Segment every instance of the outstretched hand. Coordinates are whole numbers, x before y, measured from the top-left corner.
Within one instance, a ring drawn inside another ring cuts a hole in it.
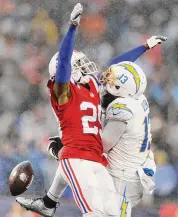
[[[74,8],[71,14],[69,23],[73,25],[78,26],[80,23],[81,15],[83,12],[83,6],[79,3],[77,3],[74,7]]]
[[[152,36],[151,38],[147,39],[147,41],[146,45],[147,49],[150,49],[154,47],[159,44],[161,44],[161,43],[166,41],[167,39],[167,37],[161,36]]]

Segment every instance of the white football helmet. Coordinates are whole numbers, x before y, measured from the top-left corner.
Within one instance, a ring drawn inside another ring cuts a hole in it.
[[[119,64],[115,64],[109,67],[107,71],[102,73],[99,79],[100,83],[101,83],[106,86],[105,87],[104,89],[112,95],[115,96],[126,97],[130,96],[131,97],[138,97],[142,94],[143,94],[146,88],[147,84],[147,80],[145,75],[141,68],[136,64],[132,62],[124,61],[126,62],[120,62]]]
[[[84,77],[89,74],[96,74],[98,71],[96,66],[95,63],[89,60],[84,53],[76,51],[73,51],[73,53],[71,61],[72,71],[72,75],[71,75],[74,81],[80,83],[86,83],[86,79]],[[58,62],[58,51],[52,58],[49,64],[49,71],[50,77],[55,76],[57,68]]]

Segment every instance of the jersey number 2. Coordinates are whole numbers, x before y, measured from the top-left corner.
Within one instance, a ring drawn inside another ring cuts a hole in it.
[[[149,132],[150,118],[150,114],[148,114],[147,118],[146,116],[144,120],[145,130],[145,134],[143,142],[141,147],[140,152],[142,152],[146,151],[146,147],[148,150],[151,148],[151,143],[149,139]]]
[[[91,116],[87,115],[86,115],[82,117],[83,133],[88,134],[93,134],[97,135],[99,132],[101,135],[101,130],[100,128],[99,130],[97,126],[91,127],[89,126],[89,122],[93,122],[93,123],[97,121],[97,119],[100,123],[101,111],[101,109],[100,104],[97,109],[96,106],[89,102],[82,102],[80,106],[80,108],[82,111],[90,109],[92,109],[93,113]]]

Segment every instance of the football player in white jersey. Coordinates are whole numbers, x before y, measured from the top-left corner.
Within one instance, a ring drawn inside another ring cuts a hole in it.
[[[130,217],[132,207],[138,204],[145,192],[149,194],[153,192],[155,185],[152,179],[156,169],[154,158],[151,148],[150,116],[149,103],[144,95],[147,83],[146,76],[140,67],[134,63],[130,62],[122,62],[116,65],[112,65],[106,72],[102,73],[100,80],[105,85],[103,89],[101,99],[103,108],[105,112],[103,135],[103,142],[104,150],[108,157],[108,169],[114,180],[115,186],[118,194],[119,216]]]
[[[104,134],[105,152],[109,153],[109,160],[112,158],[112,149],[113,145],[112,142],[117,142],[124,131],[127,125],[127,120],[129,124],[130,122],[129,128],[133,127],[136,129],[135,125],[131,124],[132,120],[133,111],[132,110],[137,107],[138,98],[144,98],[145,100],[143,104],[144,107],[148,106],[146,99],[142,95],[146,87],[146,78],[143,72],[138,66],[131,63],[126,62],[122,62],[123,66],[121,67],[122,71],[118,74],[116,69],[116,73],[112,73],[117,65],[113,65],[106,71],[108,72],[103,73],[100,79],[101,83],[109,82],[104,89],[103,87],[102,97],[102,101],[103,107],[107,108],[108,106],[107,113],[106,120],[104,124]],[[148,186],[148,191],[154,189],[154,184],[150,178],[145,174],[152,175],[155,169],[154,161],[152,159],[150,160],[152,153],[149,151],[145,152],[141,150],[142,153],[141,158],[137,159],[138,150],[135,150],[135,147],[131,145],[131,147],[123,146],[122,152],[129,152],[130,148],[130,155],[132,158],[129,165],[129,161],[124,165],[127,165],[127,168],[131,168],[135,165],[131,163],[136,159],[136,164],[135,162],[136,169],[131,171],[123,170],[127,178],[122,179],[130,181],[130,177],[134,177],[135,181],[136,182],[130,183],[131,187],[127,191],[123,186],[124,192],[122,193],[118,192],[119,198],[118,197],[120,212],[121,210],[121,216],[124,216],[127,211],[128,217],[131,212],[131,208],[139,202],[142,196],[143,192],[143,188],[140,183],[140,179],[137,175],[137,172],[142,179],[141,182],[146,179],[146,183]],[[52,156],[58,159],[58,152],[63,146],[59,138],[55,137],[51,139],[51,143],[48,150]],[[115,108],[114,112],[122,108],[121,112],[125,107],[125,112],[118,114],[116,120],[112,116],[112,112],[109,116],[110,110],[108,104],[117,99],[124,100],[122,104]],[[149,48],[156,46],[159,43],[166,40],[163,36],[153,36],[147,41]],[[61,188],[61,184],[59,180],[53,184],[51,188],[58,201],[60,196],[59,192]],[[131,131],[130,137],[131,136],[126,144],[136,144],[135,137],[137,140],[137,131]],[[150,153],[149,158],[147,158],[147,165],[149,161],[154,165],[152,167],[144,165],[144,171],[140,165],[145,161],[148,152]],[[143,119],[143,110],[141,106],[142,115],[139,118],[139,111],[135,117],[135,124],[139,120],[141,120],[142,129],[144,125],[142,119]],[[115,180],[115,176],[111,173],[115,170],[109,166],[113,165],[109,162],[109,165],[108,169],[111,174],[113,177],[116,184],[116,188],[118,189],[117,183]],[[131,192],[131,199],[134,194],[133,200],[124,198],[122,195],[126,195],[126,192]],[[118,167],[121,168],[123,167],[124,161],[118,163]],[[125,105],[127,101],[132,109],[127,108]],[[139,143],[141,139],[142,141],[143,133],[141,130]],[[107,144],[107,142],[105,142],[108,138],[111,139],[111,143]],[[118,81],[116,78],[120,79],[117,86],[113,81]],[[145,139],[144,144],[148,143],[148,139]],[[114,154],[113,156],[117,158],[118,153],[116,150],[116,157]],[[52,60],[51,64],[55,66],[54,62]],[[114,165],[118,162],[112,161]],[[75,79],[78,83],[77,77],[76,75]],[[111,75],[115,76],[115,80],[113,78]],[[146,112],[150,113],[149,112],[149,107]],[[129,135],[125,134],[127,139]],[[136,183],[136,187],[132,185]],[[115,166],[116,170],[117,170],[117,165]],[[79,77],[81,78],[81,72]],[[138,133],[140,130],[138,127]],[[129,204],[128,201],[132,201]],[[52,67],[54,69],[57,67]],[[120,126],[123,125],[123,128]],[[110,117],[110,121],[108,117]],[[129,69],[131,72],[130,74]],[[111,121],[113,124],[112,126]]]

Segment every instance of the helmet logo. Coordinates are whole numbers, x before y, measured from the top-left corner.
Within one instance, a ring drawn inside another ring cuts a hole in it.
[[[134,67],[126,63],[121,64],[119,65],[122,66],[133,75],[134,80],[136,85],[136,93],[137,93],[140,87],[140,84],[141,80],[139,75]]]

